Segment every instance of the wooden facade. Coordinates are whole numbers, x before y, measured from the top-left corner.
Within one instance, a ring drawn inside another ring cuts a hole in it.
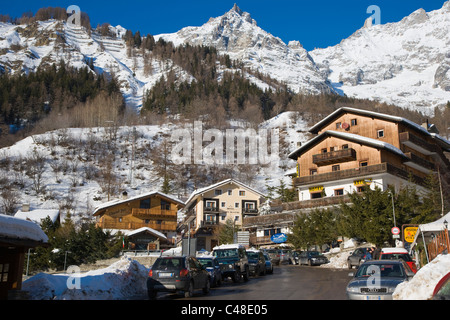
[[[152,192],[131,198],[108,202],[96,208],[93,215],[98,217],[97,225],[104,229],[111,229],[134,230],[145,227],[153,229],[166,235],[176,232],[177,226],[177,214],[178,210],[184,207],[184,203],[180,200],[174,198],[159,192]]]
[[[288,156],[297,161],[297,176],[294,180],[294,185],[298,190],[309,188],[312,196],[308,198],[305,192],[299,194],[299,200],[313,199],[313,194],[324,190],[323,183],[335,184],[335,188],[343,188],[353,181],[354,189],[347,187],[346,192],[356,191],[358,178],[372,179],[372,176],[380,178],[379,183],[385,187],[397,181],[406,182],[412,177],[415,184],[422,185],[426,176],[439,172],[443,189],[449,189],[450,183],[450,163],[445,153],[450,152],[450,142],[440,136],[435,132],[428,131],[427,125],[421,126],[406,119],[364,110],[349,108],[340,108],[312,127],[309,132],[317,135]],[[329,189],[325,196],[343,194]]]

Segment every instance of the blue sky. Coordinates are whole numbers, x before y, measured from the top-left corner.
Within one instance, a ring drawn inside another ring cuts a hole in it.
[[[65,8],[71,5],[77,5],[90,16],[92,26],[102,23],[107,22],[113,25],[120,25],[134,32],[138,30],[143,34],[173,33],[186,26],[199,26],[207,22],[210,17],[218,17],[231,9],[235,2],[244,11],[249,12],[261,28],[280,38],[286,43],[292,40],[299,40],[307,50],[335,45],[361,27],[366,19],[372,14],[366,12],[369,5],[377,5],[380,9],[381,24],[400,21],[405,16],[420,8],[430,11],[438,9],[442,7],[444,0],[348,0],[334,1],[325,0],[319,1],[287,0],[186,0],[146,1],[132,0],[112,1],[80,0],[58,1],[1,0],[0,9],[0,14],[9,14],[14,17],[20,16],[23,12],[30,11],[34,13],[41,7],[56,6]]]

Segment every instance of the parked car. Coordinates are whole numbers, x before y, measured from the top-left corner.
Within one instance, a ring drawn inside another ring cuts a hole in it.
[[[411,257],[406,249],[402,248],[382,248],[381,252],[380,253],[380,259],[401,259],[405,261],[413,272],[416,273],[417,271],[417,267],[415,263]]]
[[[283,264],[292,264],[292,255],[291,250],[287,249],[279,249],[278,252],[278,254],[280,258],[280,263]]]
[[[327,258],[324,255],[317,251],[304,251],[300,253],[299,258],[299,264],[301,265],[305,264],[310,266],[317,265],[325,264],[329,262]]]
[[[263,253],[265,259],[266,275],[267,273],[272,274],[273,272],[273,265],[268,254],[267,253]]]
[[[248,259],[245,247],[241,245],[237,244],[227,244],[219,246],[213,248],[213,256],[215,256],[219,262],[221,268],[222,274],[224,279],[228,277],[232,278],[233,282],[239,282],[242,277],[244,281],[248,281],[250,272],[248,263]]]
[[[358,248],[354,251],[349,253],[351,254],[349,256],[347,259],[348,268],[350,269],[354,266],[359,267],[361,263],[365,262],[366,257],[367,253],[370,248],[371,247],[365,247],[363,248]]]
[[[183,292],[185,297],[191,297],[196,289],[202,289],[204,294],[210,293],[210,275],[197,259],[195,257],[181,256],[167,257],[159,257],[151,267],[147,281],[147,289],[149,298],[152,299],[156,298],[158,292]]]
[[[279,265],[280,263],[280,257],[277,249],[269,249],[265,252],[267,252],[273,265]]]
[[[361,264],[356,273],[357,274],[351,273],[349,275],[354,277],[347,286],[346,291],[348,299],[353,300],[392,300],[392,295],[397,285],[412,278],[414,274],[409,268],[405,262],[401,260],[370,260]]]
[[[205,256],[203,257],[197,257],[197,259],[206,269],[210,275],[211,282],[211,286],[215,287],[220,285],[222,282],[222,273],[219,262],[218,261],[215,257],[211,256]]]
[[[260,250],[254,249],[248,249],[247,252],[250,274],[255,275],[265,275],[266,273],[265,259],[262,252]]]
[[[435,300],[450,300],[450,272],[448,272],[438,283],[435,288],[433,294],[432,299]]]

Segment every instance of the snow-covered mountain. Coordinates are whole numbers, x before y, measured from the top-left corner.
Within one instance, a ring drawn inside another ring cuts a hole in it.
[[[335,88],[348,96],[391,103],[395,105],[420,111],[426,114],[431,114],[436,106],[445,105],[450,99],[450,1],[446,1],[441,9],[429,12],[419,9],[409,15],[398,22],[379,25],[374,25],[368,20],[363,27],[337,45],[323,49],[315,49],[309,53],[322,71],[328,74],[328,78]]]
[[[155,39],[162,38],[167,41],[171,41],[176,45],[185,44],[211,46],[217,48],[220,53],[229,55],[231,59],[243,62],[245,67],[267,74],[279,81],[286,83],[291,91],[310,94],[328,93],[334,91],[328,84],[325,73],[321,73],[306,49],[302,47],[299,41],[292,41],[286,44],[279,38],[274,36],[260,28],[255,20],[251,18],[250,14],[242,10],[235,4],[232,9],[220,17],[212,18],[206,23],[199,27],[186,27],[175,33],[157,35]]]
[[[294,92],[317,94],[325,92],[334,92],[352,97],[371,99],[432,114],[434,107],[445,105],[450,98],[450,1],[446,1],[442,8],[428,13],[421,8],[398,22],[373,26],[370,20],[352,35],[335,46],[309,52],[302,47],[299,41],[292,41],[287,44],[280,39],[261,29],[248,13],[243,11],[236,5],[223,15],[215,18],[198,27],[186,27],[175,33],[156,35],[155,40],[162,38],[177,45],[185,44],[215,46],[221,54],[227,54],[246,68],[258,71],[286,84]],[[68,25],[63,21],[49,20],[23,25],[0,23],[0,72],[34,72],[38,66],[58,62],[62,59],[69,65],[77,67],[92,65],[96,72],[105,72],[117,76],[127,104],[137,109],[141,106],[144,93],[149,89],[163,76],[174,70],[178,81],[195,81],[194,77],[170,60],[162,61],[156,57],[144,55],[140,49],[130,56],[123,36],[126,30],[120,26],[110,28],[110,33],[117,36],[101,36],[94,31]],[[243,74],[264,90],[271,85],[244,70]],[[226,68],[218,66],[218,80]],[[146,70],[144,66],[150,59],[151,67]]]

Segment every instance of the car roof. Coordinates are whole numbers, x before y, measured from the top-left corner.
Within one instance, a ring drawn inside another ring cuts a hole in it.
[[[406,249],[402,248],[382,248],[381,252],[384,253],[408,253],[408,251]]]
[[[380,260],[368,260],[363,263],[364,264],[403,264],[404,261],[402,260],[394,260],[386,259],[382,259]]]

